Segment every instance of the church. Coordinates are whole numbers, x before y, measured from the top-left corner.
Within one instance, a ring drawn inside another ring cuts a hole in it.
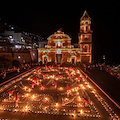
[[[70,64],[83,63],[90,64],[92,61],[92,38],[91,23],[91,19],[88,14],[86,10],[80,20],[80,31],[78,35],[78,43],[77,48],[72,45],[71,44],[71,40],[70,36],[66,34],[60,29],[55,32],[47,38],[48,42],[45,48],[38,48],[38,62],[42,62],[42,64],[46,64],[50,62],[53,63],[57,64],[61,64],[72,63]]]

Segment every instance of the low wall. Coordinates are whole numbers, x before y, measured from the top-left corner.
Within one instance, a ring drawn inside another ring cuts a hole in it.
[[[29,75],[33,72],[35,71],[33,70],[37,67],[35,67],[29,70],[14,77],[0,84],[0,93],[6,90],[11,86],[17,82],[21,80],[25,77]]]

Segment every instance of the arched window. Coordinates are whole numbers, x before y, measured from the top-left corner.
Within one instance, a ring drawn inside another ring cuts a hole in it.
[[[61,43],[59,41],[57,45],[58,45],[59,48],[61,45]]]
[[[57,48],[61,48],[62,47],[62,43],[60,42],[56,42],[56,46]]]
[[[84,40],[87,41],[89,39],[88,36],[85,35]]]
[[[84,52],[87,52],[87,46],[85,44],[84,48]]]

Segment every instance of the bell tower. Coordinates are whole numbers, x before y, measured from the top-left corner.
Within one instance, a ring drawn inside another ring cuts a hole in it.
[[[80,60],[81,63],[85,63],[88,64],[92,62],[92,38],[91,23],[91,19],[88,14],[86,10],[80,20],[80,32],[78,36],[79,40],[79,47],[81,51]]]

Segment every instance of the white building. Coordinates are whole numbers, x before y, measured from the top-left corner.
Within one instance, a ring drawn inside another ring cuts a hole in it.
[[[8,31],[4,31],[4,35],[8,36],[10,39],[10,43],[20,43],[25,44],[25,42],[31,43],[32,40],[31,37],[28,36],[23,34],[22,32]]]

